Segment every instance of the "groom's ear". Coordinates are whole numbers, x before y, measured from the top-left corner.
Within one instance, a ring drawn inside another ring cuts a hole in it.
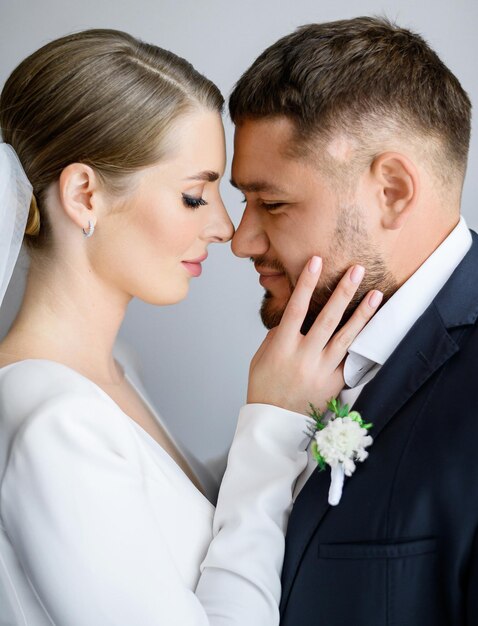
[[[376,189],[379,205],[382,212],[382,226],[388,230],[401,229],[411,213],[417,204],[419,193],[419,184],[420,180],[417,168],[409,158],[399,152],[386,152],[377,156],[371,164],[371,173]]]

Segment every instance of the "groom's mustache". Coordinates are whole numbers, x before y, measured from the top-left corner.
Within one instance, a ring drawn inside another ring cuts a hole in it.
[[[251,257],[250,259],[254,264],[256,271],[258,268],[263,269],[269,269],[278,272],[283,273],[287,275],[287,271],[283,264],[279,261],[274,259],[272,260],[267,259],[265,256],[259,256],[255,257]]]

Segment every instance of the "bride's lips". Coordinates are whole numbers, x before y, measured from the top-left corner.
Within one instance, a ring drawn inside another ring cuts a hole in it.
[[[260,274],[259,282],[262,286],[266,288],[271,285],[279,279],[285,276],[285,274],[269,268],[262,268],[259,266],[255,266],[256,271]]]
[[[204,255],[194,260],[182,261],[183,265],[190,274],[195,277],[199,277],[202,272],[202,268],[201,264],[208,256],[207,251]]]

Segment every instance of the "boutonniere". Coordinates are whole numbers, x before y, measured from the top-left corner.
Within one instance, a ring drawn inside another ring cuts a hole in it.
[[[344,476],[351,476],[356,468],[355,462],[362,462],[369,456],[366,450],[373,442],[373,438],[368,434],[368,430],[372,427],[372,423],[365,423],[357,411],[350,411],[347,404],[342,406],[339,400],[333,398],[326,405],[332,415],[326,417],[327,412],[321,413],[311,404],[309,415],[315,420],[315,425],[312,429],[313,440],[311,446],[311,451],[321,471],[325,470],[328,464],[331,468],[331,482],[328,499],[330,505],[337,505],[341,498],[344,480]]]

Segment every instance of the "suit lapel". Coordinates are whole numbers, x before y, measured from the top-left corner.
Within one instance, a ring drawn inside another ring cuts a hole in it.
[[[433,303],[420,318],[371,382],[365,386],[353,407],[361,413],[366,421],[374,424],[371,433],[376,440],[387,424],[404,405],[443,364],[459,350],[459,346],[444,326],[436,308]]]
[[[366,421],[374,424],[371,434],[375,442],[388,423],[425,382],[460,349],[453,328],[475,323],[478,315],[478,282],[475,277],[478,264],[478,236],[472,231],[473,239],[472,247],[433,302],[419,319],[376,375],[364,388],[354,405],[354,409],[360,412]],[[330,481],[330,470],[320,472],[316,470],[309,479],[296,501],[289,522],[287,534],[287,550],[283,573],[282,609],[284,608],[303,554],[315,531],[330,508],[327,501]],[[347,479],[342,498],[346,497]],[[369,453],[373,454],[373,445]]]

